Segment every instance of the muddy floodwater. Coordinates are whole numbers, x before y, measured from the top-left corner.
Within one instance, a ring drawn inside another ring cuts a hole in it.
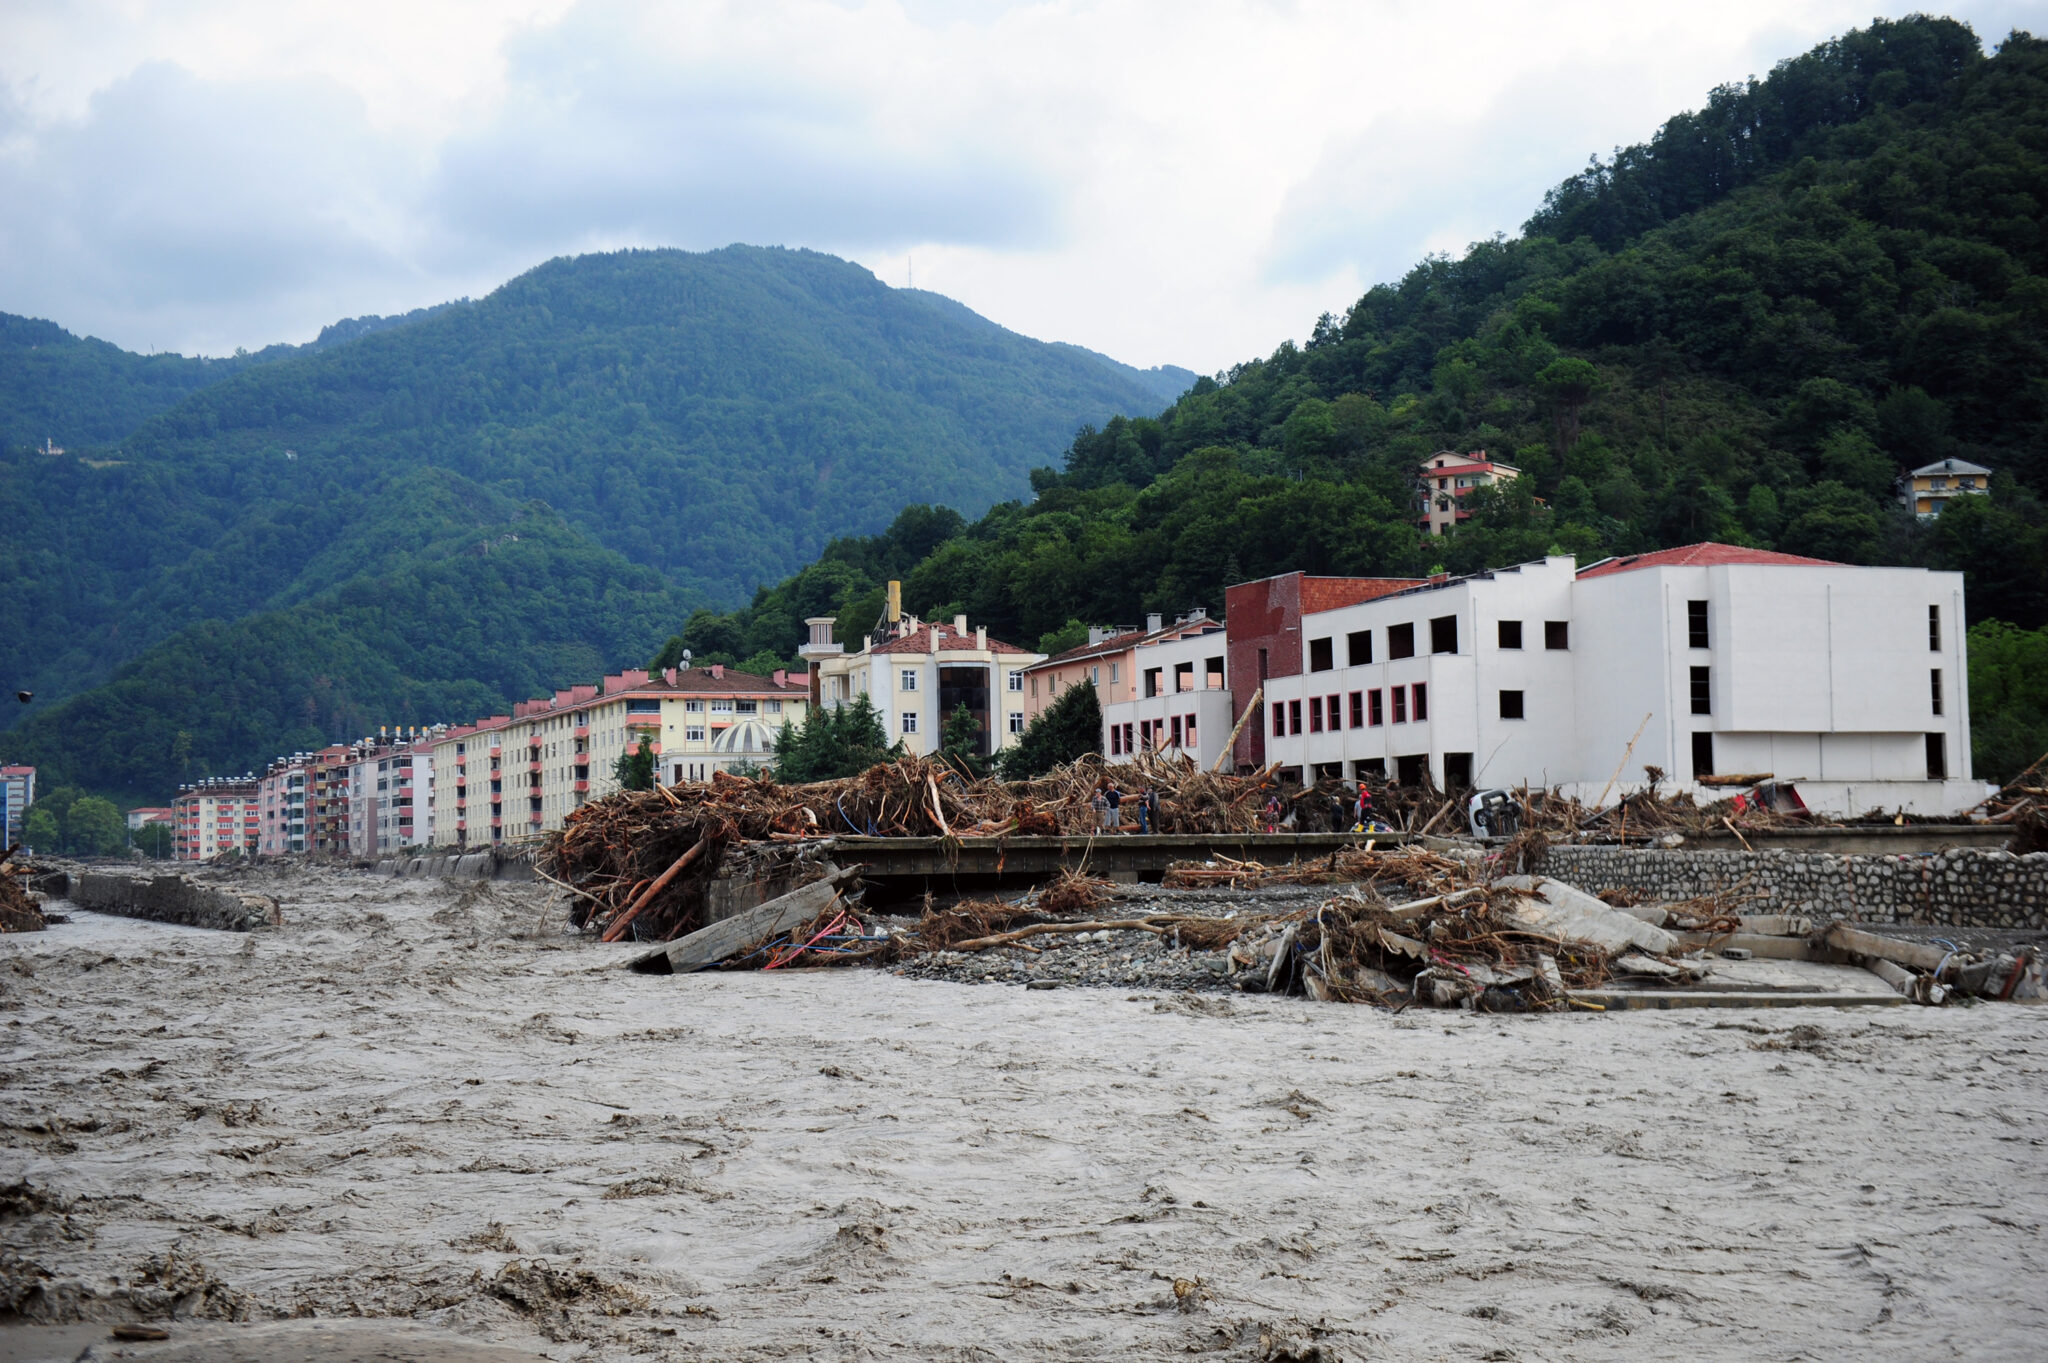
[[[1375,1010],[1299,1000],[926,981],[871,971],[640,976],[611,969],[629,951],[563,935],[560,907],[537,890],[303,872],[238,879],[283,901],[285,926],[245,936],[79,913],[44,934],[0,938],[0,1310],[0,1357],[312,1357],[307,1330],[388,1342],[347,1357],[621,1359],[934,1358],[1579,1359],[2042,1358],[2048,1346],[2048,1009],[2012,1005],[1509,1017]],[[168,1344],[112,1345],[104,1323],[173,1313]]]

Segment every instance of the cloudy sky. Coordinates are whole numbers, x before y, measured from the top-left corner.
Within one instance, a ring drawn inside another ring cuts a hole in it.
[[[707,249],[736,241],[810,246],[861,261],[887,282],[943,291],[1022,333],[1085,344],[1137,364],[1179,363],[1206,372],[1267,351],[1429,252],[1519,227],[1549,185],[1705,95],[1872,17],[1933,6],[1853,0],[1720,0],[1716,4],[1237,0],[750,0],[632,4],[603,0],[166,0],[5,0],[0,5],[0,311],[37,315],[132,348],[211,353],[311,337],[328,320],[476,295],[549,256],[637,244]],[[1992,45],[2013,27],[2048,30],[2048,0],[1970,0],[1948,8]]]

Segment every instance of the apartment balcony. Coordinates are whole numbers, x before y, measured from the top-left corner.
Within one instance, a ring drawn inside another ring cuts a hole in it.
[[[465,819],[458,818],[455,823],[456,832],[460,833],[466,831],[467,827],[467,823]]]
[[[573,791],[580,794],[588,792],[589,787],[589,782],[587,778],[578,778],[573,783]]]
[[[528,736],[528,747],[537,749],[542,746],[543,740],[537,733]]]
[[[540,828],[543,824],[544,820],[544,816],[539,812],[534,812],[529,817],[529,826],[536,829]]]
[[[542,770],[542,761],[536,758],[529,763],[529,772],[535,774],[539,774]]]
[[[579,740],[587,740],[590,735],[590,730],[588,724],[584,723],[576,726],[573,731],[573,737]]]
[[[648,729],[659,730],[662,726],[662,718],[657,714],[638,714],[627,716],[624,721],[625,727],[629,729]]]
[[[467,800],[459,795],[455,800],[454,805],[458,812],[466,810]]]

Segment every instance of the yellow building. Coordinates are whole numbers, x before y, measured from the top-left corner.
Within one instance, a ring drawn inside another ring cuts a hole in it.
[[[1945,459],[1915,469],[1908,475],[1902,499],[1916,515],[1924,518],[1938,515],[1949,500],[1956,496],[1986,495],[1992,470],[1963,460]]]
[[[1433,455],[1418,469],[1418,524],[1432,535],[1441,536],[1471,515],[1462,502],[1474,488],[1510,482],[1520,477],[1520,470],[1513,465],[1487,459],[1485,451],[1467,454],[1444,451]]]

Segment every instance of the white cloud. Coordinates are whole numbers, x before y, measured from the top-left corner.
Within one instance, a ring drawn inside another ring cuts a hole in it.
[[[1538,7],[1487,0],[1455,9],[1389,0],[957,0],[691,0],[649,5],[610,0],[363,0],[342,4],[19,0],[0,8],[0,310],[35,313],[127,345],[209,350],[309,337],[327,320],[477,293],[552,254],[622,245],[718,246],[734,240],[809,246],[857,258],[896,284],[914,255],[919,286],[948,293],[1018,331],[1090,345],[1129,361],[1214,369],[1265,351],[1431,251],[1518,228],[1549,186],[1615,145],[1644,139],[1664,117],[1870,16],[1858,0],[1737,0],[1691,9],[1573,0]],[[1993,42],[2034,8],[2006,0],[1974,0],[1956,11]]]

